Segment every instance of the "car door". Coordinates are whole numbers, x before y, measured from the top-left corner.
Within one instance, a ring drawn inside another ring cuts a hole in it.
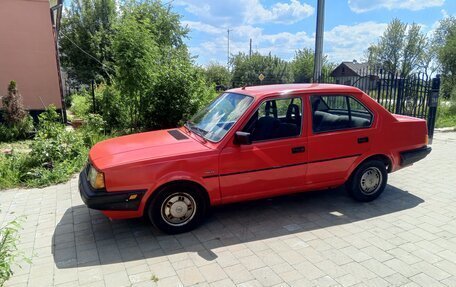
[[[307,140],[303,123],[303,108],[304,102],[301,97],[290,97],[286,98],[282,97],[268,99],[260,103],[243,127],[242,131],[250,133],[252,143],[248,145],[238,145],[234,143],[234,139],[227,144],[220,154],[220,187],[223,203],[265,197],[300,190],[304,185],[307,166]]]
[[[357,158],[370,149],[372,137],[374,133],[374,114],[353,95],[340,95],[333,94],[329,95],[313,95],[309,97],[309,111],[311,120],[308,126],[309,130],[308,137],[308,169],[306,178],[309,185],[315,187],[342,184],[347,175],[347,172]]]

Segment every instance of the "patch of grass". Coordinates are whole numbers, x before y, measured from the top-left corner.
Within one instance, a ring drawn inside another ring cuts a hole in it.
[[[155,282],[155,283],[159,281],[159,279],[154,273],[151,277],[151,281]]]
[[[22,153],[26,153],[30,151],[30,147],[29,147],[32,142],[32,140],[24,140],[20,141],[12,142],[7,143],[7,142],[0,143],[0,151],[6,149],[11,149],[15,152]]]
[[[437,128],[450,127],[456,127],[456,103],[452,102],[447,102],[441,101],[437,110],[437,114],[436,125]]]
[[[107,138],[102,127],[103,125],[99,117],[90,117],[86,126],[76,131],[66,130],[63,124],[58,121],[58,116],[54,109],[51,109],[40,115],[40,123],[39,128],[34,140],[21,142],[10,144],[3,144],[0,146],[4,148],[13,149],[12,154],[4,154],[0,153],[0,190],[3,189],[19,187],[42,187],[68,181],[73,175],[81,170],[87,161],[88,153],[91,146],[98,142]]]
[[[65,182],[69,180],[76,172],[79,172],[87,161],[88,149],[86,148],[80,150],[78,156],[66,159],[60,162],[56,162],[49,166],[45,164],[37,164],[35,159],[26,154],[0,155],[0,190],[19,187],[42,187]]]

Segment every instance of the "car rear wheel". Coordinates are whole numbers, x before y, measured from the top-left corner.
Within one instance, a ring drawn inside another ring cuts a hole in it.
[[[206,213],[207,207],[206,201],[201,191],[189,184],[181,183],[176,183],[165,187],[162,189],[157,191],[158,193],[149,204],[148,209],[148,214],[149,218],[156,227],[164,232],[171,234],[186,232],[191,230],[198,226],[202,221]]]
[[[384,190],[386,186],[388,174],[386,168],[385,164],[381,161],[377,160],[371,160],[363,163],[358,167],[352,175],[351,178],[347,183],[347,189],[350,195],[356,200],[364,202],[368,202],[373,200],[377,198]]]

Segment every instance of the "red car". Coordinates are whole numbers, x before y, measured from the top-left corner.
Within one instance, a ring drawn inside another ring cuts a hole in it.
[[[385,189],[388,174],[423,158],[429,154],[426,121],[416,118],[391,114],[366,94],[354,87],[324,84],[292,84],[249,87],[228,90],[190,120],[183,127],[123,136],[98,143],[91,149],[89,157],[90,162],[80,175],[79,188],[83,200],[88,207],[101,210],[108,217],[116,219],[146,216],[160,229],[169,233],[185,232],[197,226],[203,219],[209,207],[222,204],[256,199],[312,190],[332,188],[344,185],[352,197],[359,201],[370,201],[378,197]]]

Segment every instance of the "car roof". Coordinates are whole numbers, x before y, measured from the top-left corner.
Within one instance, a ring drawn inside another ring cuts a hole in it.
[[[359,93],[362,91],[357,88],[352,86],[341,85],[335,84],[323,84],[313,83],[311,84],[279,84],[269,85],[253,86],[249,86],[227,90],[226,92],[236,93],[262,98],[270,95],[283,94],[309,93],[316,92],[341,93]]]

